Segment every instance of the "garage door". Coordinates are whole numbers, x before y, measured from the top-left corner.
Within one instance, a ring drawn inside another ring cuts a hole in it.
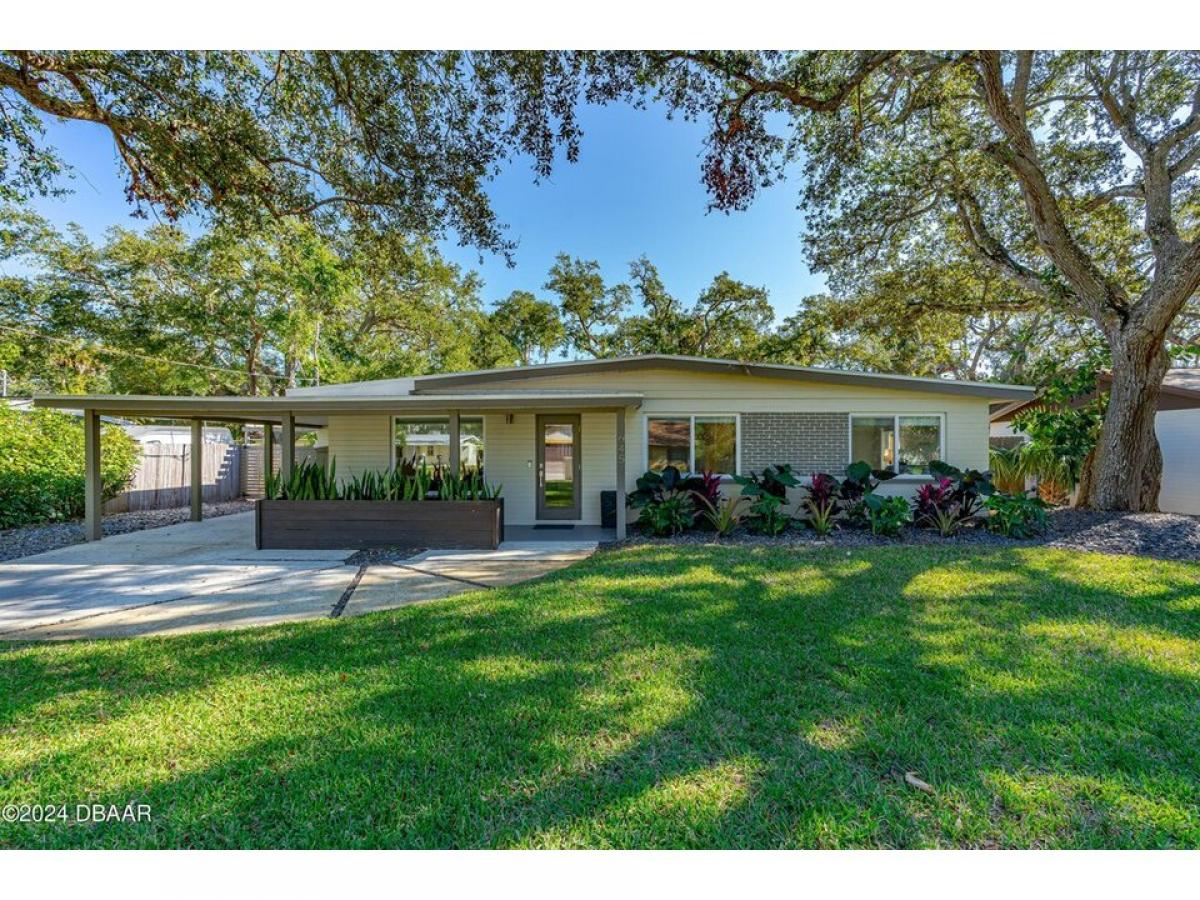
[[[1159,505],[1163,511],[1193,514],[1200,514],[1200,410],[1161,411],[1156,417],[1156,430],[1163,456],[1163,474]]]

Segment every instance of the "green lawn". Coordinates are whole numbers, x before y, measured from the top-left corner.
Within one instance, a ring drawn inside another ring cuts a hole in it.
[[[536,583],[366,617],[184,638],[20,647],[0,655],[0,801],[148,803],[150,824],[85,826],[0,824],[0,846],[755,847],[1141,847],[1200,846],[1200,566],[1032,549],[891,548],[819,551],[656,546],[607,553]],[[933,786],[932,796],[905,783],[907,771]]]

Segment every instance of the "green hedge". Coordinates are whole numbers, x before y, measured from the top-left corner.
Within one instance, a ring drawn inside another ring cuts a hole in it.
[[[81,418],[49,410],[18,411],[0,405],[0,528],[81,517],[84,510],[84,430]],[[105,425],[102,429],[101,474],[104,500],[116,496],[129,482],[140,457],[139,445],[121,429]]]

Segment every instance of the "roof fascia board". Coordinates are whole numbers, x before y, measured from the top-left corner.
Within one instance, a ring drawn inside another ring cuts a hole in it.
[[[419,377],[415,379],[414,395],[423,395],[475,385],[602,371],[617,372],[661,368],[721,374],[735,373],[754,376],[780,378],[808,382],[875,386],[888,389],[923,391],[1000,399],[1027,399],[1034,394],[1035,388],[1017,385],[956,381],[908,376],[849,372],[808,367],[793,367],[770,364],[665,356],[643,356],[617,359],[576,361],[543,365]]]

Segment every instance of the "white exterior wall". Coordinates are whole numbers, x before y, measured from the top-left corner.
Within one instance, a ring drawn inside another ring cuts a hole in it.
[[[904,414],[942,414],[945,422],[944,442],[947,461],[960,467],[988,468],[988,399],[908,390],[890,390],[871,387],[812,383],[752,376],[695,373],[661,370],[604,373],[599,384],[597,375],[562,375],[499,383],[496,388],[506,391],[561,389],[635,391],[645,395],[642,408],[626,412],[626,491],[632,491],[645,465],[645,420],[648,415],[766,412],[814,412]],[[487,481],[502,484],[508,524],[535,524],[535,413],[514,413],[510,424],[502,412],[484,414],[484,450]],[[391,417],[374,414],[333,417],[329,419],[329,454],[336,459],[339,475],[353,474],[367,468],[386,469],[391,463]],[[582,523],[600,523],[600,491],[615,488],[615,414],[611,412],[583,412],[581,418],[582,464]],[[886,485],[887,493],[910,493],[918,482],[896,479]]]
[[[378,414],[329,416],[327,434],[329,460],[336,460],[336,470],[339,478],[347,478],[367,470],[383,470],[391,467],[392,416]]]
[[[605,390],[642,392],[645,396],[641,409],[629,411],[626,421],[626,466],[629,491],[645,466],[645,417],[669,414],[708,414],[760,412],[831,412],[852,414],[943,414],[945,423],[945,449],[947,462],[963,468],[988,468],[989,401],[985,398],[905,390],[888,390],[871,387],[810,383],[751,376],[708,374],[664,370],[605,373],[602,384]],[[505,389],[584,389],[597,387],[595,375],[568,375],[504,382]]]

